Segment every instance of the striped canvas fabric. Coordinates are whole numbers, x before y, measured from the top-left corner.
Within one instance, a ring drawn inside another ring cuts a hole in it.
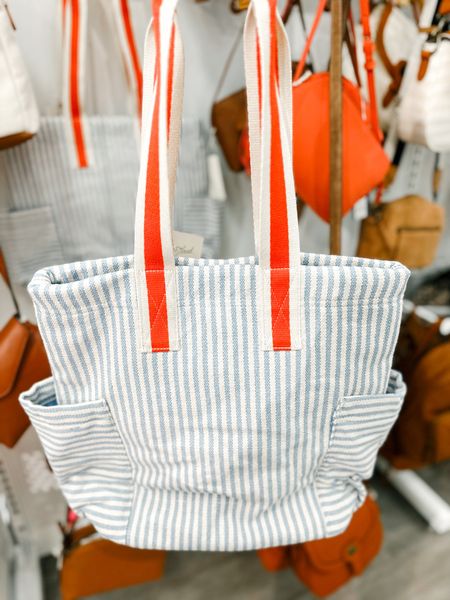
[[[93,522],[103,536],[137,547],[188,550],[240,550],[293,543],[341,533],[366,496],[362,480],[370,477],[378,450],[396,418],[406,391],[399,375],[389,371],[401,316],[401,298],[407,277],[405,269],[396,264],[302,254],[304,344],[308,351],[263,353],[256,319],[257,269],[254,259],[219,261],[177,259],[180,321],[184,324],[180,351],[173,353],[136,354],[137,320],[130,306],[135,302],[132,257],[69,265],[37,273],[30,287],[55,378],[47,380],[23,396],[22,402],[41,438],[48,457],[70,505]]]
[[[71,167],[63,117],[42,117],[39,134],[27,143],[0,153],[0,170],[5,185],[0,202],[0,245],[4,253],[11,279],[17,284],[27,285],[37,270],[51,264],[101,258],[116,255],[126,255],[132,252],[135,204],[139,165],[134,119],[126,116],[93,116],[88,118],[92,145],[95,151],[96,163],[85,170]],[[219,257],[224,203],[208,197],[208,181],[207,160],[209,134],[196,119],[183,120],[176,188],[174,223],[176,229],[204,237],[203,254],[207,259]]]
[[[290,151],[290,59],[287,40],[273,0],[253,0],[245,29],[254,202],[257,257],[225,260],[174,258],[172,253],[170,211],[175,170],[174,156],[181,117],[179,94],[181,45],[174,18],[175,0],[156,2],[154,25],[148,29],[144,75],[144,140],[137,203],[134,255],[47,268],[37,272],[29,286],[54,377],[35,386],[20,399],[43,443],[49,461],[71,506],[93,523],[102,536],[136,547],[187,550],[244,550],[303,542],[341,533],[366,496],[363,480],[371,475],[378,450],[398,414],[405,391],[400,375],[390,370],[401,317],[402,299],[409,272],[399,263],[299,253]]]
[[[132,252],[135,203],[139,169],[137,118],[125,115],[91,116],[84,114],[83,104],[85,85],[83,67],[86,61],[89,14],[87,0],[66,0],[65,5],[65,46],[63,54],[63,115],[42,118],[39,134],[29,142],[0,154],[0,172],[3,187],[0,202],[0,242],[7,264],[11,280],[16,284],[27,285],[37,270],[50,264],[94,259],[117,255],[126,255]],[[208,196],[207,155],[213,150],[210,132],[196,119],[185,119],[182,128],[182,140],[176,188],[175,228],[204,237],[203,253],[206,258],[217,257],[219,252],[223,203]],[[114,0],[112,6],[122,53],[126,59],[128,80],[132,84],[133,102],[141,103],[142,79],[126,1]]]

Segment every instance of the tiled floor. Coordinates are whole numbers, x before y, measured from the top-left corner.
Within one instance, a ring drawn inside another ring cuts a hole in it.
[[[428,530],[426,525],[410,506],[387,484],[381,478],[376,478],[372,485],[378,492],[385,529],[385,542],[382,552],[364,575],[356,579],[332,596],[332,600],[450,600],[450,534],[439,536]],[[165,576],[161,581],[93,597],[97,600],[182,600],[305,600],[313,598],[290,571],[273,575],[263,571],[254,553],[221,554],[217,553],[169,553],[167,561]],[[450,503],[450,463],[425,470],[422,474]],[[48,563],[46,568],[47,574],[47,600],[58,600],[56,577],[53,564]]]

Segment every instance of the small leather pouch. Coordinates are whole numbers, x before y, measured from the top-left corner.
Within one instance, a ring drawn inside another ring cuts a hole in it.
[[[166,552],[156,550],[145,550],[128,547],[100,538],[93,527],[89,525],[68,534],[65,539],[65,548],[60,576],[60,585],[62,600],[76,600],[83,597],[132,586],[158,579],[163,575]]]
[[[383,531],[378,506],[369,496],[363,505],[354,514],[350,524],[345,532],[335,537],[326,539],[308,542],[290,547],[290,557],[292,568],[300,580],[317,596],[325,596],[334,592],[353,577],[361,574],[377,555],[382,545]]]
[[[0,443],[10,447],[14,446],[29,425],[29,421],[18,400],[20,393],[28,390],[35,382],[50,376],[50,369],[43,344],[36,326],[29,323],[21,323],[17,318],[12,318],[0,332]]]
[[[435,257],[444,226],[444,211],[442,207],[420,196],[410,195],[394,201],[380,204],[375,207],[370,215],[362,221],[357,253],[360,257],[399,261],[409,268],[422,268],[431,264]]]
[[[432,431],[431,438],[433,443],[432,448],[433,462],[441,462],[450,458],[450,408],[446,411],[436,415],[432,422]]]
[[[237,172],[242,171],[243,167],[240,156],[240,139],[242,131],[247,127],[247,115],[246,90],[241,90],[215,103],[212,109],[212,124],[216,131],[217,138],[222,149],[228,165],[231,170]]]

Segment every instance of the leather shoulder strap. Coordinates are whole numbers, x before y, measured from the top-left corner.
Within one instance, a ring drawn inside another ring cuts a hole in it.
[[[6,265],[2,251],[0,250],[0,274],[4,279],[8,285],[9,287],[10,285],[10,281],[8,275],[7,268],[6,270]]]
[[[369,0],[360,0],[360,5],[361,21],[363,36],[363,49],[365,56],[365,67],[367,74],[369,101],[369,108],[371,127],[375,136],[382,142],[383,136],[379,127],[375,85],[375,78],[374,73],[375,63],[373,58],[374,44],[371,36],[370,21],[370,15]]]
[[[399,92],[400,87],[403,75],[406,65],[406,61],[403,60],[394,65],[388,56],[384,42],[384,34],[387,23],[392,13],[393,8],[392,4],[388,3],[384,7],[379,23],[375,39],[375,42],[377,53],[387,72],[391,78],[391,82],[383,98],[383,106],[385,107],[389,106]]]
[[[375,39],[375,43],[377,52],[385,68],[392,78],[396,77],[395,76],[395,68],[393,64],[390,60],[385,47],[384,42],[384,34],[387,23],[392,12],[393,8],[392,4],[388,3],[384,5],[383,11],[380,18]]]

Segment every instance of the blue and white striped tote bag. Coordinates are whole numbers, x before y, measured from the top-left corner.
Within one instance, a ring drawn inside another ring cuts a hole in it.
[[[408,271],[398,263],[300,253],[291,157],[291,83],[289,47],[274,0],[253,0],[246,19],[245,44],[251,143],[256,256],[230,260],[175,258],[171,240],[171,213],[181,108],[182,48],[174,15],[176,0],[163,0],[146,37],[142,161],[137,202],[134,256],[70,264],[39,271],[29,285],[54,377],[35,386],[20,399],[40,436],[50,463],[71,506],[93,523],[102,536],[136,547],[187,550],[242,550],[294,543],[335,535],[344,530],[366,495],[363,480],[371,476],[376,455],[399,411],[405,391],[400,375],[390,371]]]
[[[42,117],[40,131],[31,141],[0,153],[0,244],[7,263],[9,275],[14,284],[25,287],[30,281],[35,271],[49,264],[108,257],[114,254],[129,254],[133,248],[133,223],[139,167],[137,110],[135,115],[87,115],[84,107],[88,89],[85,73],[89,57],[88,34],[96,25],[88,0],[71,0],[66,2],[65,45],[63,50],[62,89],[62,115]],[[204,129],[198,119],[184,119],[176,189],[175,212],[175,228],[204,237],[203,256],[210,258],[217,257],[220,251],[224,202],[208,197],[209,184],[207,164],[210,132]],[[130,83],[129,104],[140,106],[140,69],[127,8],[130,1],[106,0],[109,10],[114,13],[120,48],[125,59],[127,79]],[[22,312],[27,312],[27,306],[23,306],[20,298]]]

